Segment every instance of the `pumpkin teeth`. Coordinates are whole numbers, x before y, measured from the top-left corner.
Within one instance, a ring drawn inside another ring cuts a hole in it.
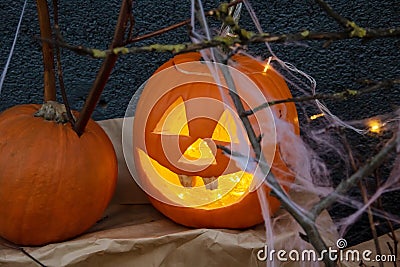
[[[218,189],[218,177],[202,177],[202,179],[207,190],[212,190]],[[179,175],[178,175],[180,183],[181,183],[183,187],[194,187],[195,185],[195,177],[193,176],[189,176],[181,174]]]
[[[193,187],[194,185],[194,181],[193,176],[182,175],[178,175],[180,182],[181,183],[183,187]]]
[[[218,177],[202,177],[204,183],[206,187],[206,189],[211,190],[219,189],[218,188]]]

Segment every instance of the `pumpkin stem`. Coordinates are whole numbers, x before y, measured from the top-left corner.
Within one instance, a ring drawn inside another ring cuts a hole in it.
[[[75,132],[80,136],[82,135],[87,124],[100,98],[102,92],[105,86],[113,68],[117,60],[117,55],[113,53],[109,53],[106,57],[98,73],[90,91],[87,99],[78,119],[75,124],[74,127]],[[129,19],[131,15],[132,5],[132,0],[123,0],[119,15],[112,42],[110,46],[110,50],[123,45],[124,41],[124,37],[128,24]]]
[[[39,110],[33,115],[36,117],[41,117],[45,119],[45,120],[54,121],[63,124],[68,122],[69,120],[67,114],[66,108],[64,104],[59,103],[55,101],[47,101],[47,102],[43,104]]]
[[[36,0],[39,23],[41,35],[41,40],[46,40],[42,42],[42,49],[44,72],[44,101],[56,101],[56,86],[54,66],[54,57],[51,43],[46,41],[52,38],[52,32],[48,7],[46,0]]]

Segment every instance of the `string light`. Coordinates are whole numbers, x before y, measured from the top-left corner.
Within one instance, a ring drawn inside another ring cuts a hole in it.
[[[269,68],[272,57],[269,57],[267,62],[264,68],[263,73],[265,75]]]
[[[382,129],[382,125],[383,126],[381,122],[380,121],[376,119],[373,119],[368,122],[369,131],[375,133],[380,133]]]
[[[323,113],[319,113],[321,114],[316,114],[311,116],[310,119],[313,120],[314,120],[321,117],[325,116],[325,114]]]

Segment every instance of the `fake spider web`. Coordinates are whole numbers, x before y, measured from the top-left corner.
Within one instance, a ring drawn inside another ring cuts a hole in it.
[[[323,198],[333,192],[330,171],[322,158],[327,151],[344,162],[350,161],[343,145],[338,143],[327,129],[332,128],[339,128],[348,129],[360,135],[365,135],[371,132],[378,131],[383,127],[399,120],[399,116],[395,114],[362,120],[345,122],[333,113],[329,109],[323,102],[318,100],[296,105],[303,111],[310,107],[320,112],[310,117],[302,118],[306,120],[319,119],[319,127],[315,128],[299,123],[303,134],[299,137],[294,133],[292,127],[285,121],[274,115],[276,130],[277,142],[280,146],[280,151],[291,171],[295,176],[297,182],[290,187],[292,191],[301,192],[305,194],[310,193]],[[372,195],[366,203],[361,202],[349,196],[340,196],[337,201],[341,204],[356,209],[354,213],[335,222],[341,238],[348,230],[368,209],[372,209],[373,215],[396,223],[400,223],[400,218],[371,206],[377,199],[385,193],[400,190],[400,161],[397,157],[388,178]],[[317,82],[313,77],[295,67],[294,65],[281,59],[275,54],[270,45],[266,42],[265,47],[271,56],[265,60],[257,59],[262,63],[270,64],[280,71],[295,95],[309,96],[317,94]],[[201,0],[191,0],[191,22],[192,32],[191,39],[196,44],[206,40],[210,40],[215,36],[209,26],[203,9]],[[267,248],[272,249],[276,248],[274,231],[274,227],[279,220],[286,220],[289,222],[284,226],[293,231],[303,232],[295,220],[287,213],[271,219],[267,202],[264,197],[259,197],[265,222]],[[261,25],[249,1],[246,0],[231,9],[232,16],[236,19],[240,17],[242,6],[246,9],[259,33],[264,33]],[[218,62],[226,56],[222,51],[216,48],[201,50],[202,57],[206,61]],[[304,241],[299,237],[288,244],[279,244],[277,249],[283,249],[287,251],[294,247],[301,247]],[[308,210],[315,204],[315,198],[309,202],[303,203],[296,203],[301,209]],[[223,24],[218,35],[225,36],[230,34],[230,28]],[[250,51],[240,50],[242,54],[252,57]],[[217,70],[210,68],[211,73],[218,79]],[[318,266],[318,263],[301,263],[305,266]],[[259,196],[263,196],[262,187],[258,190]],[[324,231],[336,231],[336,229],[320,229]],[[275,267],[276,262],[268,263]],[[314,144],[313,148],[309,145],[310,141]],[[349,163],[345,169],[350,169]],[[303,117],[308,112],[303,112]],[[240,146],[234,149],[240,150]]]

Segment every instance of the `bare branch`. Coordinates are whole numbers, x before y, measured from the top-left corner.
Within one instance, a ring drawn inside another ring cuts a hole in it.
[[[230,37],[214,37],[213,39],[194,44],[192,43],[168,44],[154,44],[146,46],[122,47],[116,47],[112,49],[104,50],[86,47],[81,45],[77,46],[72,45],[65,42],[59,42],[48,39],[41,40],[52,43],[81,55],[87,55],[96,58],[106,58],[109,54],[118,55],[123,55],[147,52],[170,52],[175,54],[179,53],[197,51],[208,48],[221,46],[226,48],[233,47],[237,45],[247,45],[253,43],[273,42],[278,43],[302,41],[319,40],[331,41],[347,39],[372,39],[377,38],[400,37],[400,27],[393,28],[379,28],[373,29],[365,28],[361,28],[357,31],[325,32],[311,32],[307,30],[297,33],[292,33],[276,35],[265,33],[258,34],[241,29],[243,41],[239,36],[235,38]]]
[[[56,101],[56,87],[54,67],[54,57],[52,48],[51,44],[46,42],[42,42],[42,49],[44,72],[44,101]],[[43,0],[36,0],[39,23],[41,35],[41,39],[44,40],[51,39],[52,35],[50,20],[49,12],[48,8],[47,1]]]
[[[333,10],[333,8],[323,0],[315,0],[316,3],[330,16],[334,19],[343,27],[348,27],[349,20],[345,18]]]
[[[323,0],[315,0],[321,7],[321,8],[325,10],[326,13],[334,19],[344,28],[349,32],[350,36],[353,36],[362,38],[366,37],[364,36],[368,34],[375,35],[374,34],[370,32],[368,33],[368,31],[372,31],[364,28],[363,28],[358,25],[353,21],[351,21],[345,18],[333,10],[333,8]]]
[[[128,44],[141,41],[147,39],[160,35],[189,24],[191,20],[189,19],[186,20],[167,27],[161,29],[150,33],[135,37],[128,40],[127,43]]]
[[[117,60],[117,54],[107,54],[93,84],[88,97],[82,110],[74,126],[74,130],[79,136],[83,134],[85,128],[96,106],[113,68]],[[126,31],[127,25],[132,9],[132,0],[123,0],[121,7],[120,12],[115,30],[113,39],[110,48],[113,49],[113,48],[121,45],[124,41],[124,35]]]
[[[29,253],[22,247],[14,244],[15,243],[11,243],[11,242],[0,237],[0,246],[3,246],[10,249],[18,250],[24,254],[24,255],[28,257],[38,265],[42,267],[46,267],[47,266],[34,257]]]
[[[71,111],[65,87],[63,76],[62,66],[61,59],[61,54],[59,46],[55,46],[56,58],[57,74],[59,82],[60,91],[62,96],[64,106],[65,106],[68,119],[73,127],[75,123],[75,119]],[[63,40],[60,38],[62,38],[59,27],[58,22],[59,24],[58,15],[58,0],[53,0],[54,23],[54,28],[55,36],[56,40]]]
[[[288,196],[272,173],[270,171],[270,166],[267,164],[261,149],[261,146],[259,142],[259,138],[256,134],[247,116],[241,116],[240,118],[244,126],[253,150],[255,154],[255,160],[258,162],[262,172],[266,176],[266,180],[274,195],[280,200],[282,205],[301,226],[306,233],[309,241],[317,251],[321,254],[322,251],[327,250],[327,246],[321,237],[319,232],[315,224],[315,219],[305,212],[292,201]],[[228,68],[226,65],[221,65],[220,67],[228,88],[229,88],[229,94],[235,106],[235,107],[239,115],[245,111],[243,104],[237,92],[236,86]],[[335,263],[325,255],[323,256],[326,266],[335,266]],[[226,63],[224,59],[218,58],[219,63],[220,62]]]
[[[374,219],[372,212],[371,206],[369,206],[367,207],[367,211],[368,219],[373,238],[374,244],[376,249],[376,253],[379,255],[382,255],[382,253],[378,238],[377,230],[376,229]],[[367,204],[368,202],[368,197],[366,188],[362,180],[361,179],[358,183],[361,193],[364,203]],[[383,267],[383,263],[381,262],[378,263],[380,267]]]
[[[378,153],[356,172],[352,176],[347,179],[342,181],[331,194],[324,198],[311,209],[311,215],[315,218],[325,209],[332,205],[338,197],[343,195],[351,188],[361,179],[371,174],[375,169],[381,165],[391,151],[395,149],[398,144],[400,144],[400,136],[394,136]]]
[[[267,107],[279,104],[293,102],[297,103],[310,101],[317,100],[328,100],[326,99],[335,100],[344,100],[350,98],[356,97],[361,95],[382,89],[387,89],[391,88],[394,84],[400,84],[400,79],[396,79],[392,80],[386,80],[377,82],[373,85],[360,90],[347,89],[341,92],[329,94],[317,94],[306,96],[295,97],[277,100],[270,101],[260,105],[260,106],[256,107],[252,110],[248,110],[239,115],[243,116],[248,116]]]
[[[192,19],[187,19],[172,25],[168,26],[153,32],[139,36],[132,38],[128,39],[127,43],[125,44],[128,44],[140,41],[154,37],[168,32],[186,25],[190,24],[191,20]],[[233,1],[228,4],[224,4],[229,8],[243,2],[243,0],[235,0],[237,1]],[[213,9],[204,13],[205,16],[212,16],[219,10],[217,9]]]

